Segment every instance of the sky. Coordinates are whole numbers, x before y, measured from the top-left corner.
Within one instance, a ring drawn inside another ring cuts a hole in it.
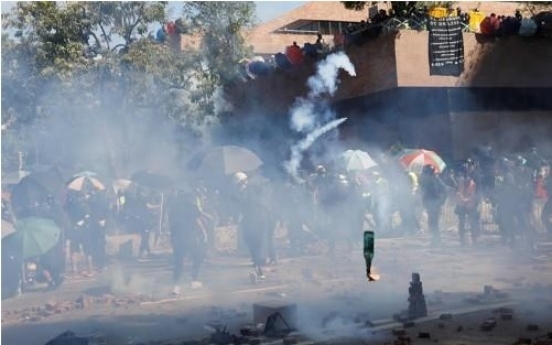
[[[255,1],[257,13],[257,16],[260,22],[264,22],[273,19],[282,14],[286,12],[296,8],[306,3],[306,1]],[[172,1],[168,8],[170,12],[169,16],[178,16],[179,14],[178,1]],[[15,1],[1,1],[1,9],[2,13],[8,11],[15,3]]]
[[[262,23],[275,18],[306,3],[306,1],[255,1],[256,6],[257,16]]]

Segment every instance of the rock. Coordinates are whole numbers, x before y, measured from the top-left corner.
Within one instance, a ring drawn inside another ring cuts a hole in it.
[[[445,324],[440,322],[439,324],[438,322],[438,326],[437,324],[438,329],[444,329],[445,328]]]
[[[423,339],[430,339],[431,337],[430,333],[428,332],[421,332],[418,334],[418,338]]]
[[[458,332],[462,332],[463,330],[463,326],[458,326],[457,331]]]
[[[50,301],[45,304],[45,309],[48,311],[54,311],[57,307],[57,303],[54,301]]]
[[[528,326],[527,324],[527,328],[526,326],[527,331],[537,331],[539,330],[539,326],[535,324],[529,324]]]
[[[496,327],[497,323],[495,318],[490,318],[486,320],[481,324],[480,329],[483,331],[491,331]]]
[[[92,304],[92,302],[89,296],[85,295],[82,295],[78,297],[75,302],[76,308],[81,309],[88,309]]]

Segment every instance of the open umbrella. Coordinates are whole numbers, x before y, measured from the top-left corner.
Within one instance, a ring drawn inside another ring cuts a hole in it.
[[[53,196],[56,201],[60,202],[65,189],[65,180],[61,172],[58,168],[54,167],[46,170],[35,172],[23,178],[18,184],[14,186],[11,195],[11,201],[16,214],[20,211],[27,209],[35,203],[43,202],[49,195]]]
[[[2,238],[3,238],[15,232],[15,228],[12,223],[2,219],[1,222],[1,234]]]
[[[6,174],[1,177],[1,183],[4,185],[13,185],[17,184],[24,178],[30,174],[30,172],[20,170],[18,171],[11,172]]]
[[[213,148],[204,156],[198,169],[198,173],[203,174],[219,174],[230,175],[239,172],[246,172],[253,171],[259,168],[263,163],[257,155],[248,149],[241,147],[228,145]]]
[[[425,165],[429,165],[433,166],[436,171],[440,173],[446,168],[446,164],[439,155],[438,155],[433,151],[421,149],[405,149],[399,156],[399,160],[401,164],[407,171],[414,172],[420,174],[422,170]]]
[[[377,163],[371,158],[369,154],[363,151],[359,150],[346,150],[342,155],[343,161],[347,172],[367,170],[377,166]]]
[[[174,182],[170,177],[148,170],[142,170],[132,174],[131,181],[136,183],[141,186],[154,189],[167,189],[171,187],[174,183]]]
[[[6,250],[17,255],[21,255],[21,259],[27,259],[45,254],[57,244],[61,236],[61,230],[53,220],[45,218],[29,217],[17,221],[15,225],[16,231],[2,239],[2,250]]]
[[[71,190],[77,191],[81,191],[89,187],[94,188],[98,190],[104,190],[105,188],[104,184],[100,180],[93,176],[97,176],[95,173],[87,172],[83,172],[74,175],[72,179],[67,183],[67,188]]]

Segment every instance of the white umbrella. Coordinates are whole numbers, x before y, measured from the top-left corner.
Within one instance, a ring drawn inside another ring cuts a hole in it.
[[[342,155],[345,165],[346,172],[367,170],[376,167],[377,163],[371,158],[369,154],[363,151],[359,150],[348,150]]]

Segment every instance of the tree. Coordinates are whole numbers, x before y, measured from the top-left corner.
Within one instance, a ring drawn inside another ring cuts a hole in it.
[[[110,123],[119,126],[102,126],[114,132],[124,130],[125,125],[130,123],[129,114],[138,114],[133,108],[144,106],[144,90],[152,90],[156,84],[150,82],[155,76],[138,74],[137,70],[142,68],[140,58],[165,53],[154,49],[153,44],[142,44],[149,41],[147,30],[150,24],[163,22],[165,18],[164,8],[167,2],[18,2],[11,12],[3,15],[3,29],[7,29],[14,34],[12,39],[2,41],[3,47],[2,82],[4,90],[18,90],[16,95],[2,94],[2,124],[10,125],[11,133],[17,133],[22,142],[37,142],[36,133],[39,128],[50,134],[51,144],[57,144],[65,138],[72,141],[75,137],[60,136],[51,128],[62,123],[73,124],[75,129],[86,128],[92,121]],[[114,135],[106,136],[106,130],[101,133],[90,132],[89,136],[102,135],[107,143]],[[42,142],[40,149],[48,149],[48,143]],[[133,52],[132,58],[128,58],[131,48]],[[175,75],[174,71],[162,75]],[[154,74],[157,69],[148,69]]]
[[[254,24],[255,12],[255,6],[253,2],[206,2],[194,1],[192,2],[185,2],[183,8],[184,20],[189,23],[190,34],[201,37],[201,43],[198,52],[198,66],[195,81],[197,85],[196,91],[192,95],[194,101],[200,104],[206,113],[214,114],[214,97],[218,89],[223,88],[238,78],[238,69],[239,61],[251,54],[252,49],[246,46],[242,33],[244,29],[250,28]]]

